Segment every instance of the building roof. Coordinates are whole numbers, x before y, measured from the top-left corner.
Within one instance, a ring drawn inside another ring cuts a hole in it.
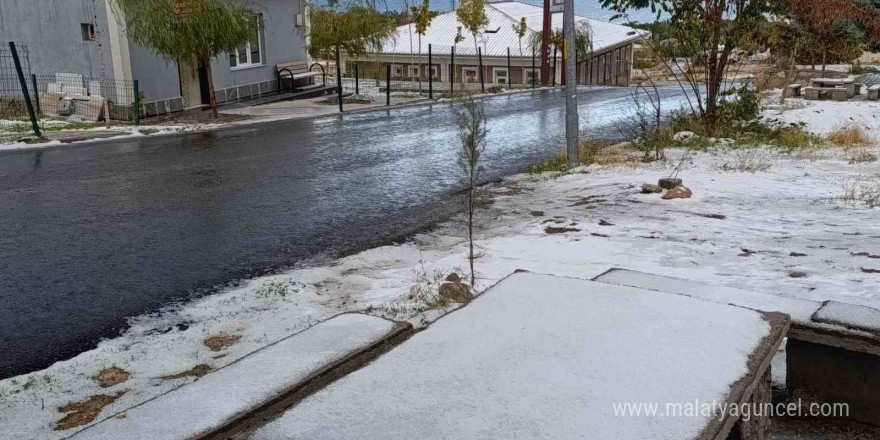
[[[531,51],[529,44],[531,34],[542,32],[543,8],[514,1],[506,1],[486,4],[486,13],[489,23],[477,38],[484,56],[506,56],[509,47],[513,56],[519,55],[519,40],[512,26],[520,22],[521,17],[525,17],[529,33],[522,40],[524,54]],[[422,53],[427,54],[428,43],[432,45],[432,51],[436,54],[448,54],[451,50],[460,25],[465,40],[456,45],[456,55],[472,56],[476,55],[472,36],[458,20],[454,10],[437,16],[422,38]],[[593,32],[594,51],[600,53],[603,49],[640,38],[633,28],[580,16],[575,16],[576,22],[588,22]],[[387,54],[410,54],[419,52],[418,39],[414,23],[397,27],[396,36],[385,43],[382,53]],[[562,14],[552,14],[552,26],[554,30],[562,28]]]

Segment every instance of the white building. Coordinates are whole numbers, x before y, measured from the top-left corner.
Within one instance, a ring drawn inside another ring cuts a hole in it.
[[[419,37],[413,24],[398,27],[395,37],[386,42],[381,52],[370,54],[357,60],[342,58],[348,63],[357,62],[361,67],[360,77],[372,77],[371,73],[385,72],[385,65],[391,64],[391,79],[427,79],[429,44],[432,55],[431,72],[436,82],[448,83],[452,74],[454,82],[479,82],[479,63],[474,38],[458,20],[454,10],[435,17],[421,41],[421,62],[419,62]],[[513,1],[487,3],[486,12],[489,23],[477,36],[477,44],[482,56],[484,82],[491,84],[529,84],[531,79],[540,77],[540,61],[539,48],[535,48],[534,54],[530,44],[534,34],[542,32],[543,8]],[[577,16],[575,22],[588,24],[592,34],[593,52],[587,59],[578,61],[578,84],[614,85],[625,86],[629,84],[632,69],[633,43],[641,38],[643,32],[629,27]],[[551,53],[551,69],[555,71],[556,84],[560,83],[563,69],[561,47],[553,61]],[[522,42],[522,54],[520,54],[520,40],[512,27],[525,17],[528,31]],[[552,14],[553,30],[562,29],[562,14]],[[456,44],[455,39],[460,33],[465,39]]]

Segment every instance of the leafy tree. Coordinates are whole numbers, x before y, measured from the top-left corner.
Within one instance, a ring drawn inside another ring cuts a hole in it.
[[[419,78],[419,88],[421,93],[421,85],[422,45],[422,39],[434,18],[439,15],[439,12],[429,10],[429,0],[423,0],[423,4],[419,7],[411,7],[413,20],[418,36],[419,58],[419,69],[420,73]],[[428,74],[430,77],[431,73],[429,70]]]
[[[575,37],[576,61],[579,62],[588,59],[593,52],[592,31],[589,22],[585,21],[576,22]],[[553,50],[553,54],[552,58],[554,65],[554,72],[555,72],[557,60],[557,52],[563,48],[565,43],[565,37],[562,29],[556,29],[551,33],[551,37],[549,43]],[[540,47],[542,43],[542,34],[537,32],[532,35],[531,47]]]
[[[262,25],[256,12],[240,1],[226,0],[119,0],[119,5],[127,18],[127,34],[134,42],[150,48],[158,55],[170,61],[181,61],[204,67],[207,73],[210,102],[213,117],[218,118],[211,65],[211,59],[224,53],[233,52],[242,45],[253,39]]]
[[[805,1],[789,1],[789,11],[790,19],[806,34],[819,50],[821,57],[822,70],[824,71],[827,63],[829,54],[842,55],[848,61],[859,54],[864,43],[880,41],[880,12],[875,5],[869,2],[848,0],[805,0]]]
[[[457,18],[472,35],[474,40],[475,56],[478,50],[478,42],[477,37],[481,32],[483,28],[489,24],[488,18],[485,12],[485,8],[486,0],[463,0],[456,12]]]
[[[392,18],[377,11],[373,3],[355,4],[344,10],[340,7],[338,0],[328,0],[326,6],[320,7],[312,7],[310,12],[311,20],[310,26],[306,27],[303,32],[309,39],[308,53],[313,59],[330,59],[338,52],[343,52],[352,58],[356,58],[372,50],[376,51],[380,50],[384,43],[395,34],[396,24]]]
[[[718,116],[719,100],[722,96],[723,82],[728,67],[735,62],[734,50],[746,43],[750,35],[768,16],[784,7],[780,1],[770,0],[698,0],[692,1],[664,0],[602,0],[603,5],[623,14],[629,9],[650,8],[660,16],[662,12],[669,13],[670,33],[676,43],[694,56],[688,62],[686,80],[696,98],[697,112],[709,131],[714,131]],[[701,77],[694,72],[697,66],[705,69],[705,75]],[[705,86],[705,99],[703,95],[703,90],[701,86]]]
[[[521,65],[521,71],[523,71],[524,63],[522,45],[522,40],[530,29],[527,26],[525,17],[521,17],[520,21],[517,23],[512,25],[513,30],[516,34],[518,38],[519,49],[519,53]]]
[[[726,95],[723,85],[729,67],[745,60],[750,50],[755,50],[758,33],[772,19],[783,19],[789,17],[789,12],[804,8],[825,15],[817,25],[828,27],[827,15],[850,11],[854,8],[865,9],[852,0],[623,0],[602,0],[603,7],[615,10],[619,16],[625,16],[628,10],[649,8],[657,13],[658,18],[664,13],[669,15],[669,35],[684,52],[691,55],[685,61],[684,73],[678,64],[674,67],[664,61],[664,65],[676,76],[682,75],[695,100],[688,99],[694,112],[700,117],[708,132],[714,132],[719,116],[719,105]]]

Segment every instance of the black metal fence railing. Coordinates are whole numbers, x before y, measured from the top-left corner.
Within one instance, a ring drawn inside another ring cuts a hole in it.
[[[75,124],[81,126],[100,122],[108,124],[138,124],[143,114],[142,101],[136,81],[90,78],[74,73],[37,74],[31,72],[27,46],[10,44],[0,48],[0,142],[8,142],[35,135],[42,135],[44,131],[62,128]]]

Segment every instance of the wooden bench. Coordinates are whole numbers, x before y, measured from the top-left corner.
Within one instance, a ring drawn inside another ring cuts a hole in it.
[[[880,84],[876,84],[869,87],[868,86],[867,93],[867,99],[870,100],[880,100]]]
[[[308,61],[294,61],[290,62],[276,64],[276,69],[279,81],[279,88],[280,90],[281,80],[285,79],[291,81],[291,86],[293,89],[296,80],[307,79],[311,82],[313,77],[322,75],[322,72],[314,72],[310,71]]]
[[[802,96],[802,84],[797,83],[795,84],[791,84],[787,86],[784,92],[786,97],[798,97]]]

